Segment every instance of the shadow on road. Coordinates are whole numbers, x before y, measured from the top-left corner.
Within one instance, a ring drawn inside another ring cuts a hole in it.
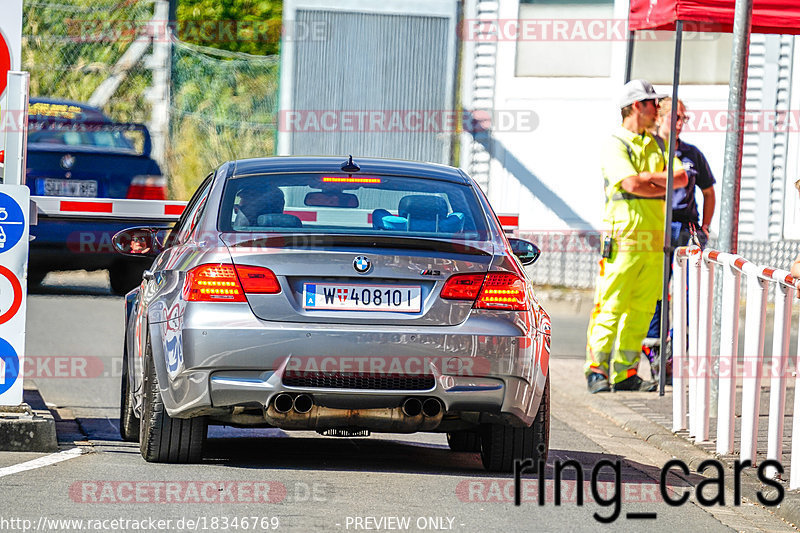
[[[483,480],[512,479],[512,475],[485,472],[478,453],[458,453],[450,451],[447,445],[403,439],[403,435],[385,435],[378,438],[359,438],[309,437],[309,431],[293,435],[277,429],[240,429],[215,426],[210,429],[211,437],[207,439],[202,463],[210,466],[262,470],[296,470],[400,473],[467,477],[478,484]],[[560,449],[550,449],[545,478],[554,481],[557,462],[564,466],[569,460],[573,463],[560,469],[559,478],[572,488],[576,480],[582,479],[587,495],[593,478],[609,487],[615,482],[615,472],[607,464],[619,461],[621,465],[620,481],[627,485],[636,484],[644,494],[657,495],[660,467],[630,461],[619,455]],[[94,446],[102,447],[104,452],[134,456],[145,464],[139,456],[139,444],[121,441],[117,429],[117,420],[105,418],[79,419],[80,426]],[[668,478],[670,487],[675,488],[690,486],[705,478],[695,475]],[[534,474],[525,473],[524,478],[535,478]],[[574,463],[580,465],[580,472],[575,468]],[[607,466],[599,468],[603,460]],[[418,434],[408,439],[418,439]]]

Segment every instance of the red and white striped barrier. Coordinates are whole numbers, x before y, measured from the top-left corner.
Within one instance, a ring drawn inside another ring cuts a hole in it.
[[[188,202],[151,200],[67,197],[33,196],[30,198],[36,205],[39,213],[48,216],[83,217],[142,218],[152,219],[177,220]]]
[[[746,290],[745,331],[743,352],[742,383],[742,410],[740,459],[756,463],[758,423],[766,330],[767,292],[774,283],[775,300],[771,370],[767,459],[781,461],[790,332],[792,298],[797,297],[800,282],[784,270],[756,265],[737,255],[692,246],[678,248],[675,253],[672,302],[673,344],[673,431],[687,430],[686,380],[688,384],[689,435],[700,441],[709,441],[710,387],[712,378],[718,380],[716,452],[720,454],[734,453],[734,424],[739,356],[738,337],[741,277],[745,276]],[[722,274],[722,311],[720,333],[720,350],[717,371],[712,371],[714,362],[711,352],[711,319],[714,302],[713,288],[715,271]],[[790,490],[800,488],[800,394],[795,394],[790,481]],[[796,376],[795,391],[800,391],[800,372]],[[685,338],[688,312],[688,343],[677,341]],[[800,361],[800,342],[797,355]],[[776,475],[773,468],[769,477]]]
[[[519,215],[517,214],[498,213],[497,215],[500,222],[505,233],[508,234],[516,235],[515,231],[516,232],[519,228]]]

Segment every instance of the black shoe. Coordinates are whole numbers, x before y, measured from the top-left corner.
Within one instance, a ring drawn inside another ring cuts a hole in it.
[[[637,375],[634,375],[612,386],[614,391],[638,391],[651,392],[655,391],[658,385],[655,381],[646,381],[642,379]]]
[[[603,374],[597,373],[591,373],[587,378],[587,383],[589,392],[593,394],[600,392],[607,392],[611,391],[608,380]]]

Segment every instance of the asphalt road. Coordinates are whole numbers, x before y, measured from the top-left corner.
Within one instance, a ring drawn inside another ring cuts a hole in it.
[[[450,452],[442,435],[377,435],[364,439],[327,438],[310,433],[213,427],[204,463],[197,465],[152,465],[140,457],[137,444],[120,442],[117,431],[123,300],[109,295],[104,274],[49,276],[44,289],[28,297],[26,361],[36,361],[33,378],[46,402],[65,419],[60,436],[63,455],[0,452],[0,530],[107,530],[121,531],[196,530],[260,531],[276,529],[290,531],[446,530],[463,531],[595,531],[605,526],[595,518],[620,514],[612,526],[615,530],[788,531],[788,526],[757,506],[706,509],[693,502],[673,508],[660,501],[658,483],[661,466],[670,458],[602,417],[581,410],[564,391],[554,389],[552,400],[551,450],[547,473],[548,494],[542,506],[536,500],[535,477],[523,478],[522,505],[513,505],[513,477],[486,475],[477,455]],[[582,350],[587,312],[557,305],[553,311],[553,372],[573,371]],[[570,459],[581,464],[587,501],[582,507],[575,502],[576,476],[570,468],[564,472],[564,500],[557,506],[552,497],[553,463]],[[609,470],[598,472],[595,499],[591,497],[592,471],[602,459],[621,462],[621,493],[614,490],[615,475]],[[38,457],[58,463],[23,471],[17,466]],[[700,478],[673,479],[673,488],[690,491]],[[656,518],[637,518],[630,513],[656,513]]]

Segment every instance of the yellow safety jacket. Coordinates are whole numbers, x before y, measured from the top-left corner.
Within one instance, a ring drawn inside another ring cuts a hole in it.
[[[610,230],[620,250],[641,250],[643,246],[648,251],[661,250],[663,244],[659,236],[663,235],[664,228],[665,198],[644,198],[625,191],[621,185],[622,181],[629,176],[643,172],[660,172],[666,170],[666,153],[650,133],[637,134],[621,126],[606,140],[609,144],[602,152],[601,166],[604,180],[606,201],[604,217],[604,222]],[[679,159],[674,158],[674,172],[683,168]]]

